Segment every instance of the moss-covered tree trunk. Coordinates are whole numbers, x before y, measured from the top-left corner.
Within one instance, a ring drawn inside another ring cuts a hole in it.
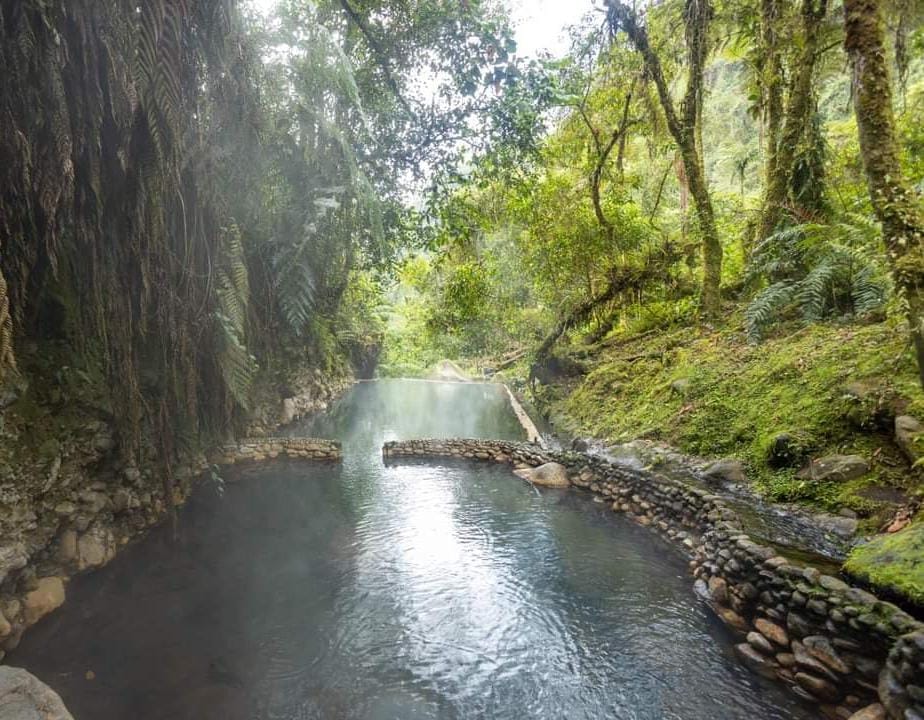
[[[872,203],[883,228],[883,236],[896,284],[905,297],[911,337],[915,348],[921,381],[924,387],[924,251],[924,222],[918,201],[905,181],[900,164],[892,102],[892,86],[885,46],[885,27],[880,0],[845,0],[845,45],[853,72],[854,102],[861,152]]]
[[[775,174],[778,146],[783,114],[783,77],[782,56],[779,39],[779,27],[781,15],[780,0],[761,0],[760,55],[762,66],[758,71],[762,93],[765,131],[765,143],[767,151],[765,166],[765,187],[769,187],[770,181]]]
[[[802,41],[795,74],[787,103],[782,127],[776,147],[771,147],[768,161],[767,182],[758,236],[761,241],[773,233],[780,219],[788,197],[788,191],[798,146],[806,134],[812,109],[814,94],[814,79],[821,25],[827,11],[827,0],[803,0],[802,9],[803,32]],[[781,66],[775,71],[781,73]]]
[[[697,139],[703,86],[703,73],[708,50],[707,38],[712,9],[707,0],[685,0],[684,11],[685,33],[687,49],[687,86],[678,112],[676,108],[657,53],[652,48],[646,31],[631,8],[618,0],[606,0],[612,28],[624,30],[645,63],[646,69],[656,86],[669,131],[678,147],[691,194],[694,201],[703,257],[703,280],[701,300],[704,315],[711,317],[718,315],[720,304],[720,284],[723,253]]]

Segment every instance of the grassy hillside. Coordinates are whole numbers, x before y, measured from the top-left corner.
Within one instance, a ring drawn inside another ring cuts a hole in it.
[[[748,344],[740,330],[715,330],[687,327],[611,338],[597,346],[571,352],[589,371],[581,380],[551,389],[549,412],[567,431],[613,442],[642,437],[664,441],[686,452],[706,457],[737,457],[746,463],[750,480],[771,499],[803,502],[834,510],[845,506],[867,515],[877,508],[875,497],[887,495],[878,488],[910,493],[920,490],[920,481],[891,441],[887,420],[878,426],[850,392],[858,385],[895,412],[924,416],[924,395],[919,388],[905,333],[900,326],[885,323],[863,326],[813,325],[757,345]],[[872,471],[864,477],[850,482],[817,483],[797,477],[798,467],[774,469],[766,462],[774,437],[789,432],[808,455],[859,454],[871,461]]]

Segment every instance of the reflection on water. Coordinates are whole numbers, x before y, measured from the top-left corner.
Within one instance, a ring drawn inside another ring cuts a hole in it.
[[[205,485],[181,513],[177,540],[164,528],[125,552],[106,568],[72,582],[67,605],[31,631],[11,662],[26,666],[59,690],[78,720],[323,719],[413,720],[417,718],[479,718],[761,719],[811,718],[780,689],[753,678],[731,658],[730,639],[694,599],[683,560],[649,532],[571,492],[533,490],[502,467],[473,464],[383,466],[379,450],[383,439],[450,435],[519,438],[523,435],[497,387],[391,381],[358,385],[327,419],[304,423],[299,432],[341,437],[345,445],[344,466],[281,462],[229,472],[224,495]]]

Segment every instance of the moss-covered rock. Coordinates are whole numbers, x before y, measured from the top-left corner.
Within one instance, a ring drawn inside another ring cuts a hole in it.
[[[893,534],[880,536],[865,544],[854,549],[845,565],[847,571],[878,589],[884,589],[908,598],[919,604],[924,605],[924,520],[913,524],[901,531]]]

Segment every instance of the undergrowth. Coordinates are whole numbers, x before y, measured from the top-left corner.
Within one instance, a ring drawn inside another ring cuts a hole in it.
[[[551,414],[570,432],[616,442],[642,437],[666,442],[685,452],[709,458],[735,457],[745,461],[751,482],[769,498],[779,501],[796,501],[832,510],[846,506],[867,515],[878,505],[862,494],[868,486],[885,485],[914,493],[918,488],[917,476],[908,473],[887,435],[861,433],[847,418],[848,402],[844,390],[850,382],[864,381],[889,390],[903,399],[904,412],[921,415],[924,406],[904,328],[898,322],[858,326],[816,324],[766,339],[761,345],[751,345],[740,330],[724,329],[668,328],[638,337],[612,337],[583,353],[591,370],[577,386],[550,402]],[[774,470],[765,462],[772,440],[783,431],[800,435],[814,456],[836,453],[862,455],[872,461],[872,473],[856,481],[823,483],[797,478],[796,468]],[[743,326],[731,317],[728,328]]]

